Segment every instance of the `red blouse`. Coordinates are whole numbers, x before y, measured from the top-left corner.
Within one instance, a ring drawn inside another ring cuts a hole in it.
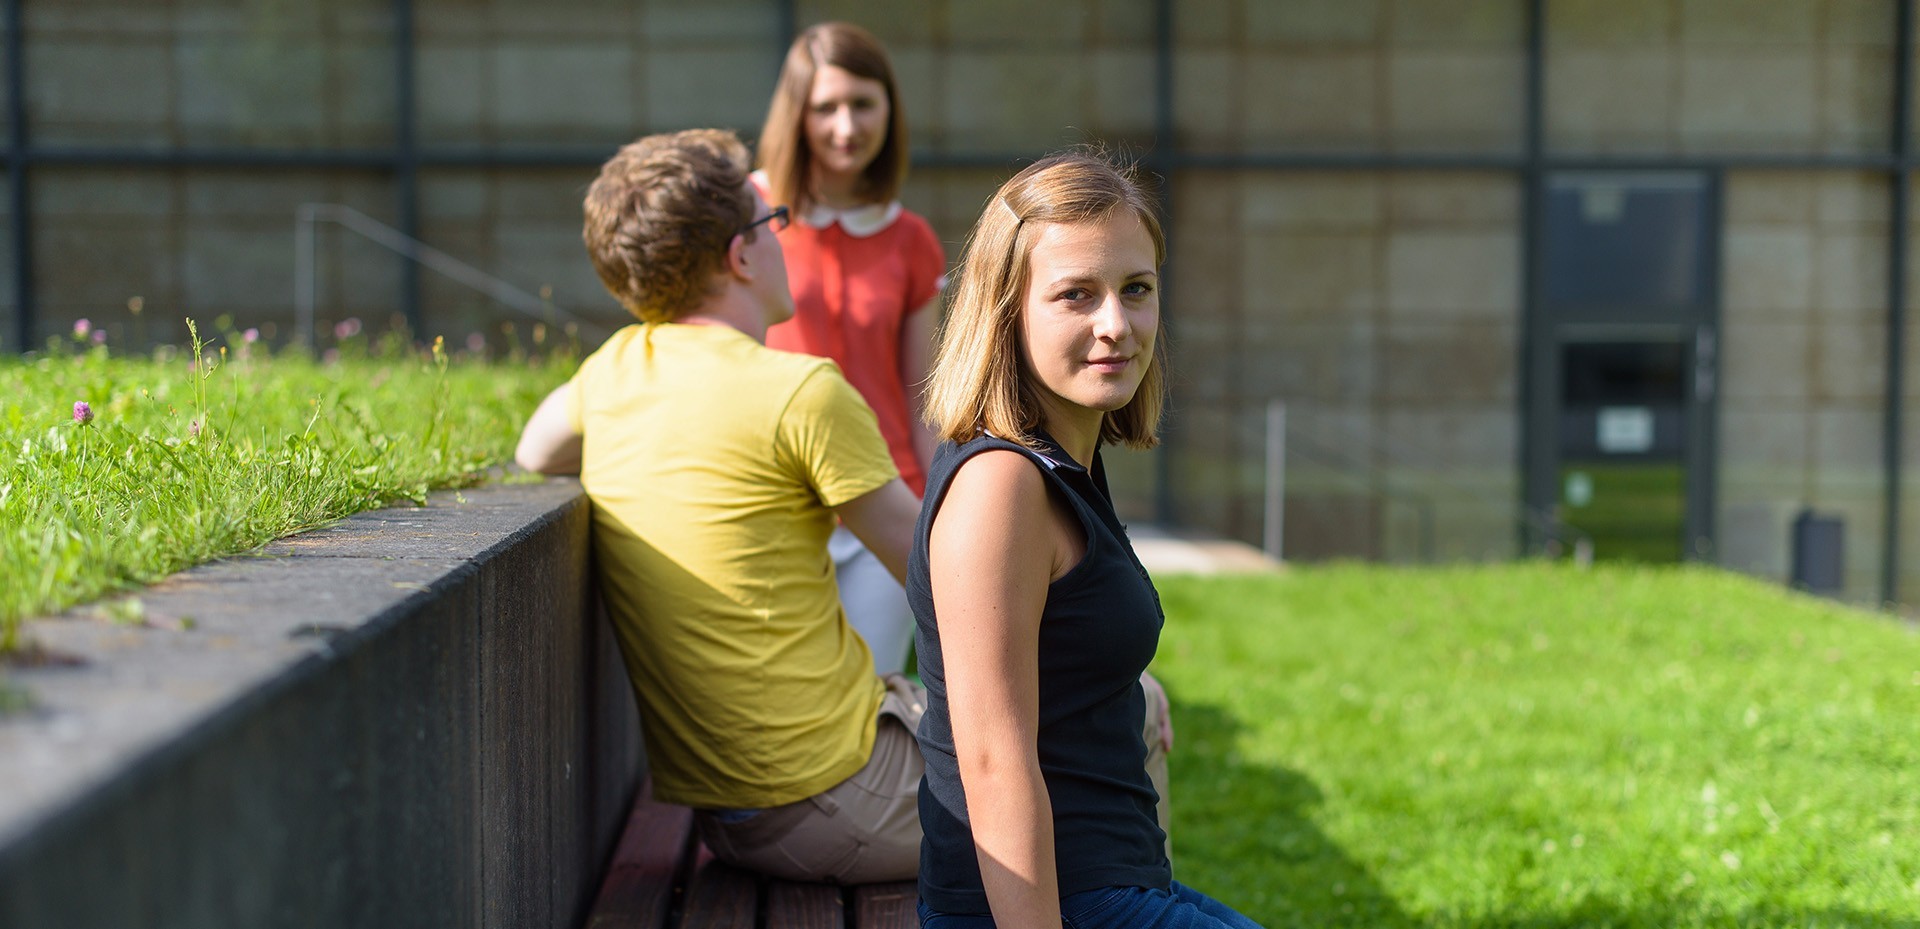
[[[831,358],[873,409],[897,467],[907,485],[917,494],[924,491],[925,474],[915,455],[912,438],[916,405],[909,398],[921,385],[904,385],[900,370],[905,322],[910,314],[926,306],[944,287],[945,252],[929,223],[896,202],[842,211],[814,205],[779,235],[796,310],[794,318],[768,329],[768,347]]]

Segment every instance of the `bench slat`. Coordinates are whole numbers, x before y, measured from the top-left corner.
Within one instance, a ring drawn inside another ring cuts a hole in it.
[[[768,908],[767,929],[845,929],[845,908],[840,888],[823,884],[799,884],[776,880],[770,886],[768,893]]]
[[[679,929],[754,929],[760,880],[752,873],[729,866],[714,859],[710,850],[701,844],[688,878],[686,898]]]
[[[855,926],[859,929],[913,929],[918,925],[917,908],[917,884],[911,880],[891,883],[863,885],[855,888]]]
[[[720,862],[693,834],[691,809],[652,801],[649,782],[641,787],[598,895],[585,925],[589,929],[754,929],[758,913],[765,912],[765,929],[845,929],[850,905],[855,929],[916,929],[917,886],[911,881],[851,887],[851,903],[841,887],[768,880]],[[680,903],[676,926],[667,926],[676,901]]]
[[[690,837],[692,812],[687,808],[656,803],[647,798],[650,785],[642,785],[640,799],[635,804],[587,923],[588,929],[664,929],[673,893],[678,865]]]

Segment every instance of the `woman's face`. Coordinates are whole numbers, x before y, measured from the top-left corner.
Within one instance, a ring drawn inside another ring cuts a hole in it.
[[[805,134],[815,170],[832,175],[851,176],[863,172],[879,153],[888,135],[890,107],[885,85],[877,80],[857,76],[839,66],[827,65],[818,70],[813,79],[805,117]]]
[[[1102,220],[1072,224],[1043,224],[1029,258],[1029,278],[1022,320],[1025,355],[1043,403],[1053,415],[1097,414],[1119,410],[1131,400],[1152,361],[1158,323],[1158,282],[1154,244],[1142,220],[1132,211],[1121,207]]]

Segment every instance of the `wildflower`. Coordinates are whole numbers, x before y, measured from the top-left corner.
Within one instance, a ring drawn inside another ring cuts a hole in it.
[[[195,419],[190,421],[188,428],[190,438],[197,438],[200,434],[202,429],[200,420]]]
[[[347,339],[360,333],[362,327],[361,322],[357,317],[350,317],[336,324],[334,328],[334,333],[337,339]]]
[[[106,342],[107,334],[105,329],[94,329],[91,334],[91,339],[94,345],[102,345]]]
[[[90,405],[86,400],[75,401],[73,408],[73,419],[83,426],[93,421],[94,414]]]
[[[250,344],[257,342],[260,337],[260,332],[258,328],[249,328],[242,333],[242,338],[245,343]]]
[[[73,329],[73,334],[75,338],[83,339],[87,338],[92,330],[91,324],[89,318],[79,318],[74,322]]]
[[[466,338],[466,346],[469,351],[475,353],[479,353],[484,352],[486,345],[486,339],[480,332],[471,332]]]

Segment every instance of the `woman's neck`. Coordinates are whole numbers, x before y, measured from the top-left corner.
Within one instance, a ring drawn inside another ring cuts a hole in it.
[[[1076,410],[1069,414],[1062,415],[1059,411],[1050,410],[1043,415],[1041,425],[1069,456],[1084,468],[1091,468],[1093,455],[1096,451],[1105,414],[1095,410]]]
[[[812,201],[834,209],[848,209],[865,205],[870,202],[859,195],[863,177],[859,173],[848,175],[821,171],[816,167],[811,173],[809,194]]]

